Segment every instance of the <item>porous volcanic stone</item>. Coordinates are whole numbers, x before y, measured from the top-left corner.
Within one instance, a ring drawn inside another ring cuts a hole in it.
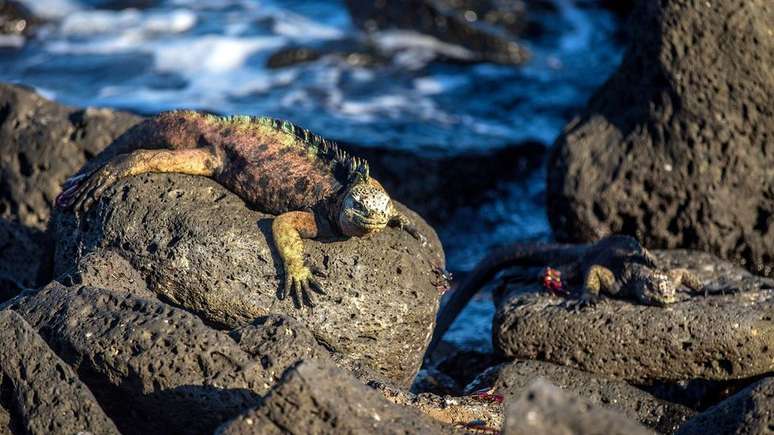
[[[141,119],[137,116],[107,109],[73,109],[47,100],[28,88],[0,83],[0,218],[45,230],[55,196],[61,191],[61,184],[90,158],[98,153],[120,134]]]
[[[284,272],[270,235],[273,216],[251,210],[238,197],[208,178],[175,174],[146,174],[123,180],[107,191],[102,201],[80,220],[72,213],[58,213],[53,226],[57,241],[55,268],[57,272],[70,269],[80,256],[109,246],[142,274],[149,288],[168,301],[192,311],[213,324],[233,328],[248,324],[258,317],[270,314],[286,314],[300,321],[333,350],[360,360],[388,379],[407,386],[418,370],[433,327],[440,296],[436,267],[443,267],[443,253],[434,231],[412,212],[405,211],[429,239],[425,247],[405,232],[393,227],[364,238],[304,242],[309,263],[323,270],[328,276],[320,279],[328,295],[314,295],[317,307],[296,309],[291,298],[276,299]]]
[[[582,399],[559,388],[542,379],[538,379],[529,386],[519,399],[507,405],[506,411],[504,435],[537,435],[570,434],[585,435],[641,435],[654,433],[617,412]]]
[[[622,411],[625,416],[641,423],[661,433],[673,433],[689,418],[696,413],[687,407],[661,400],[625,382],[606,378],[567,367],[540,361],[517,360],[502,365],[497,374],[493,385],[495,394],[502,395],[507,403],[517,400],[524,394],[535,379],[541,378],[573,394],[583,398],[591,404],[605,406],[613,410]]]
[[[0,314],[0,401],[7,417],[0,416],[0,433],[13,422],[13,429],[30,434],[74,434],[78,433],[119,434],[116,426],[105,414],[92,394],[69,366],[56,356],[34,329],[17,314],[9,310],[2,310]]]
[[[747,378],[774,371],[774,287],[771,280],[753,276],[742,269],[705,254],[695,254],[685,251],[655,252],[662,264],[690,266],[713,292],[726,288],[733,294],[693,295],[685,295],[683,300],[666,308],[640,305],[621,300],[606,299],[599,305],[576,313],[564,307],[563,300],[536,289],[532,292],[514,292],[502,299],[495,316],[493,335],[495,347],[509,357],[543,360],[589,372],[639,383],[655,380],[672,381],[692,379],[726,380]]]
[[[745,435],[761,435],[774,433],[774,378],[770,377],[757,382],[718,404],[708,409],[687,422],[679,431],[677,435],[702,435],[710,433]]]
[[[271,315],[257,318],[251,325],[240,327],[228,333],[245,352],[254,357],[259,357],[262,365],[275,379],[281,378],[287,368],[298,362],[313,359],[332,365],[334,361],[329,351],[319,344],[310,330],[294,319],[284,315]]]
[[[220,427],[216,433],[221,435],[242,434],[357,434],[365,433],[378,434],[408,434],[412,433],[433,434],[457,433],[454,428],[437,422],[413,409],[396,405],[389,402],[378,392],[367,387],[338,368],[313,362],[303,362],[288,371],[281,383],[274,387],[258,407],[247,412]]]
[[[559,241],[590,242],[610,233],[625,233],[636,237],[652,248],[690,248],[717,254],[762,275],[774,276],[774,155],[774,75],[770,72],[774,61],[774,38],[770,35],[774,18],[774,2],[767,0],[732,0],[713,2],[709,8],[705,0],[670,0],[662,1],[639,1],[631,22],[632,42],[617,72],[599,89],[582,114],[569,123],[557,141],[548,171],[548,215]]]
[[[155,433],[203,434],[212,432],[219,424],[258,404],[260,395],[265,394],[284,371],[276,362],[271,368],[276,376],[261,364],[264,358],[274,361],[290,361],[270,354],[246,353],[228,334],[208,327],[197,316],[149,297],[131,292],[87,287],[64,287],[56,282],[37,292],[21,295],[5,304],[26,319],[43,337],[57,354],[76,370],[123,433],[132,434]],[[293,346],[292,341],[287,341],[286,346]]]

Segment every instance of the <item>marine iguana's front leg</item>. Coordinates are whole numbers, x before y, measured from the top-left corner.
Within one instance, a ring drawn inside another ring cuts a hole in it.
[[[396,227],[407,232],[424,246],[427,244],[427,239],[418,229],[406,216],[396,210],[395,212],[387,224],[392,227]]]
[[[620,289],[617,284],[615,274],[608,268],[598,265],[592,265],[585,274],[583,285],[582,292],[578,299],[568,303],[570,308],[579,309],[589,306],[593,306],[598,302],[602,291],[612,295],[616,294]]]
[[[682,285],[686,287],[692,291],[697,292],[701,291],[704,287],[700,279],[692,272],[683,268],[678,268],[667,271],[667,275],[676,289]],[[707,291],[705,288],[705,296]]]
[[[310,289],[321,294],[325,294],[322,287],[313,275],[311,269],[304,264],[303,247],[303,238],[315,238],[318,234],[318,227],[313,213],[302,211],[292,211],[280,215],[273,220],[272,231],[275,243],[282,259],[285,272],[284,284],[278,292],[278,299],[284,299],[289,292],[296,307],[300,309],[299,293],[305,305],[313,307],[314,305],[309,294]]]
[[[63,209],[73,206],[78,210],[85,211],[112,185],[121,178],[152,172],[161,173],[178,173],[211,177],[222,168],[223,162],[217,152],[209,148],[195,148],[193,149],[171,150],[165,149],[155,150],[139,149],[127,154],[122,154],[115,157],[91,174],[81,174],[67,180],[63,186],[64,190],[56,199],[56,206]]]

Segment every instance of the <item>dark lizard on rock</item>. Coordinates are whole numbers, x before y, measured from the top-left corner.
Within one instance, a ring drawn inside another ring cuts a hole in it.
[[[634,301],[645,305],[664,306],[677,301],[677,292],[681,285],[698,292],[702,287],[700,280],[692,272],[681,268],[666,270],[658,267],[656,258],[635,239],[629,236],[611,235],[591,244],[569,245],[519,243],[492,250],[451,294],[449,299],[439,313],[433,338],[427,352],[429,356],[445,332],[474,295],[501,270],[514,266],[540,268],[550,266],[559,269],[565,285],[581,289],[578,297],[567,304],[573,308],[582,308],[596,303],[603,294]]]
[[[244,116],[222,117],[191,111],[175,111],[160,114],[135,126],[114,141],[106,151],[65,182],[62,193],[56,199],[57,208],[85,211],[113,184],[122,178],[145,173],[177,173],[210,177],[261,211],[277,215],[272,224],[272,234],[283,263],[285,274],[284,284],[277,293],[280,300],[290,293],[296,306],[300,306],[300,298],[307,306],[313,306],[309,290],[323,294],[324,290],[304,261],[302,238],[319,238],[327,227],[342,236],[362,236],[379,231],[388,226],[400,227],[424,243],[425,239],[403,214],[399,212],[380,183],[370,176],[367,162],[351,156],[336,144],[290,123],[269,118]]]

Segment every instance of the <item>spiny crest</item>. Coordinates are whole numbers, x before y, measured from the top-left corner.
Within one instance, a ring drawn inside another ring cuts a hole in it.
[[[335,142],[324,138],[306,129],[297,126],[291,122],[268,118],[257,118],[258,122],[272,127],[277,130],[294,136],[302,141],[315,152],[318,157],[323,160],[333,164],[336,178],[340,179],[344,184],[349,185],[355,182],[366,181],[370,175],[368,163],[364,159],[352,156],[339,145]]]

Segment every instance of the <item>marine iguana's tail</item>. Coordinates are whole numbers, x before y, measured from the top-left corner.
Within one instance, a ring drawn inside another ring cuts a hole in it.
[[[426,358],[430,357],[443,336],[462,310],[482,287],[504,268],[514,266],[533,267],[556,266],[577,260],[588,245],[570,245],[539,243],[516,243],[492,249],[489,253],[460,284],[453,288],[449,299],[440,310],[437,319],[433,337],[426,351]]]

